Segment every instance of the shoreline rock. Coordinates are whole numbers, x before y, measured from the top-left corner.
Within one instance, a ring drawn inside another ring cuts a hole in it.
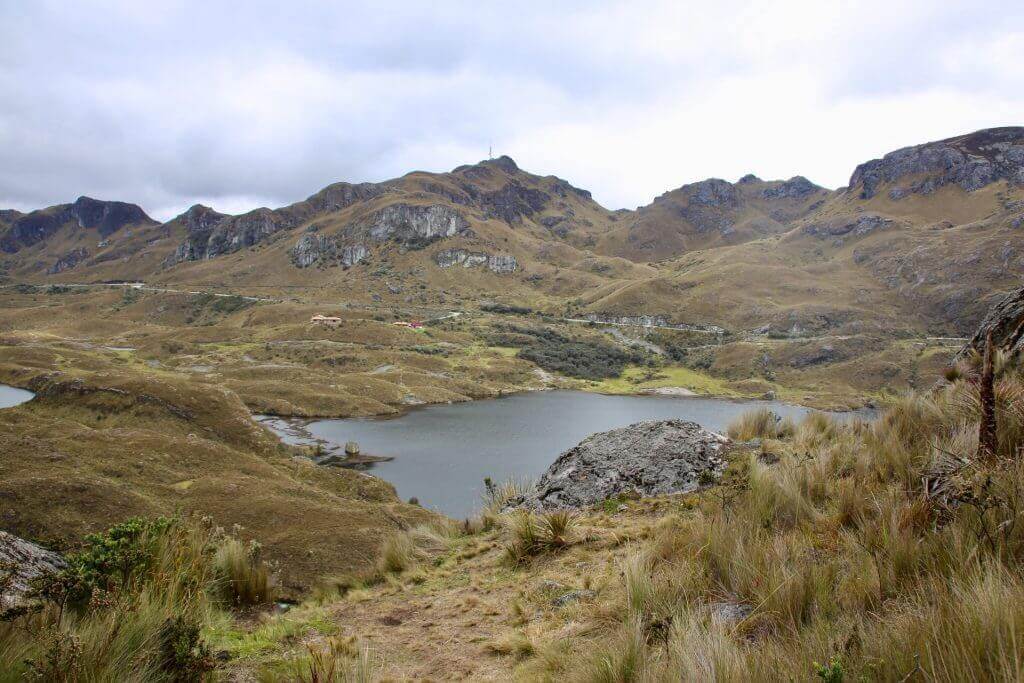
[[[635,494],[641,497],[690,492],[702,487],[707,481],[717,479],[726,464],[722,456],[732,442],[727,437],[710,431],[693,422],[677,420],[639,422],[625,427],[594,434],[560,455],[544,474],[532,490],[508,506],[539,509],[576,508],[588,507],[623,494]]]

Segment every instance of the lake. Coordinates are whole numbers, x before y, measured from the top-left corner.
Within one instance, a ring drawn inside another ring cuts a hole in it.
[[[12,407],[28,401],[35,395],[32,392],[22,389],[6,385],[0,384],[0,409],[5,408]]]
[[[421,504],[455,518],[464,518],[479,510],[485,476],[495,481],[537,479],[560,453],[592,434],[644,420],[677,418],[694,421],[714,431],[724,431],[728,423],[743,412],[758,407],[768,407],[780,415],[799,419],[811,409],[773,401],[737,401],[715,398],[660,396],[612,396],[576,391],[545,391],[521,393],[498,399],[418,407],[395,417],[316,420],[307,424],[267,418],[262,421],[289,443],[308,443],[317,439],[329,447],[342,447],[346,441],[357,441],[365,455],[392,456],[394,460],[372,464],[369,472],[394,484],[401,498],[417,497]]]

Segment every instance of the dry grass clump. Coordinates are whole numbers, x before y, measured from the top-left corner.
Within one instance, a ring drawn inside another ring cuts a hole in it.
[[[325,646],[307,646],[307,652],[292,662],[290,680],[306,683],[372,683],[379,680],[379,673],[382,667],[381,663],[366,646],[358,647],[351,639],[329,638]],[[280,680],[274,673],[266,681]]]
[[[380,549],[377,567],[379,572],[386,574],[399,574],[417,565],[423,560],[448,548],[449,542],[455,533],[453,526],[448,524],[440,525],[422,525],[406,530],[397,531],[385,536]]]
[[[749,441],[755,439],[781,439],[791,437],[796,429],[791,418],[782,418],[768,408],[764,407],[745,412],[727,426],[727,435],[731,438],[738,441]]]
[[[273,600],[273,590],[268,569],[260,558],[261,547],[255,540],[245,545],[239,538],[227,538],[217,549],[214,558],[213,564],[218,577],[221,597],[226,603],[236,607],[266,604]]]
[[[505,545],[505,562],[512,566],[517,566],[534,557],[556,551],[569,545],[574,541],[574,529],[577,523],[577,514],[567,510],[560,510],[538,513],[520,508],[506,515],[506,531],[510,538]]]
[[[825,680],[1021,680],[1024,676],[1024,434],[1024,392],[1020,369],[1003,358],[996,384],[998,446],[995,460],[978,459],[979,392],[969,368],[956,373],[951,386],[926,394],[908,394],[897,399],[874,424],[840,424],[819,413],[808,415],[771,466],[752,453],[733,465],[734,478],[704,493],[697,508],[659,524],[651,543],[624,564],[617,602],[595,612],[595,626],[602,635],[565,667],[585,681],[719,680],[724,681]],[[772,425],[756,414],[729,429],[734,438],[766,437]]]
[[[508,636],[503,637],[487,645],[488,652],[499,655],[512,656],[519,660],[526,659],[535,655],[537,651],[535,646],[531,639],[524,633],[520,632],[516,632]]]
[[[522,498],[532,487],[531,482],[524,480],[512,479],[496,484],[489,478],[484,478],[485,492],[482,498],[482,509],[477,519],[465,521],[464,527],[467,532],[488,531],[498,526],[503,511],[512,501]]]

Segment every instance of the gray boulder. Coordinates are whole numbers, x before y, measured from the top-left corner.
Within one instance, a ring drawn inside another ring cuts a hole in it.
[[[956,358],[960,359],[968,355],[972,349],[983,352],[988,332],[991,330],[994,344],[1008,351],[1019,351],[1024,345],[1019,327],[1024,323],[1024,287],[1010,291],[991,307],[975,333],[969,341],[958,353]]]
[[[4,531],[0,531],[0,610],[20,604],[28,591],[32,580],[42,575],[58,571],[66,565],[63,558],[56,553]]]
[[[538,509],[577,508],[591,506],[625,493],[651,496],[694,491],[702,485],[702,475],[717,477],[725,465],[722,455],[730,443],[726,437],[707,430],[696,423],[678,420],[639,422],[629,426],[592,435],[564,453],[552,464],[533,489],[512,505]]]

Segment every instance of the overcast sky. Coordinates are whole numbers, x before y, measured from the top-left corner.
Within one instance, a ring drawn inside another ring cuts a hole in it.
[[[1024,2],[859,0],[668,2],[483,2],[262,2],[75,0],[56,1],[0,0],[0,208],[30,209],[72,200],[81,194],[137,202],[155,217],[165,220],[197,201],[231,213],[262,205],[277,206],[296,201],[335,181],[378,181],[414,170],[443,171],[487,157],[489,143],[531,172],[558,175],[586,189],[608,208],[635,207],[674,187],[711,176],[734,180],[750,171],[768,179],[802,174],[827,187],[844,186],[856,164],[902,146],[996,125],[1024,125]]]

